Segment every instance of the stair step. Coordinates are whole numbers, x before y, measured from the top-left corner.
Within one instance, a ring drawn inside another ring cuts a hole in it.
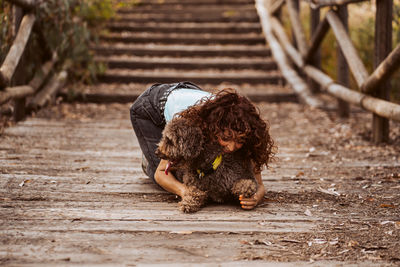
[[[142,43],[154,43],[177,44],[245,44],[249,45],[256,44],[261,44],[265,43],[264,37],[259,34],[252,33],[248,34],[210,34],[206,33],[202,34],[180,34],[172,33],[174,34],[154,33],[132,33],[125,32],[121,33],[111,33],[101,37],[100,40],[108,42],[114,42],[133,43],[137,44]]]
[[[56,97],[63,97],[63,102],[76,101],[86,103],[103,103],[101,104],[110,103],[132,103],[141,95],[136,93],[120,94],[110,92],[104,93],[77,93],[73,96],[73,100],[67,92],[59,92]],[[246,93],[245,96],[249,98],[253,102],[259,102],[280,103],[285,102],[298,103],[299,101],[298,96],[293,93],[274,93],[270,94],[264,93]]]
[[[276,63],[270,58],[238,58],[181,58],[159,57],[128,57],[130,56],[118,57],[96,57],[96,61],[106,63],[109,69],[119,68],[132,69],[152,69],[156,68],[191,69],[219,69],[223,70],[232,69],[249,69],[272,70],[276,70],[277,68]]]
[[[137,6],[130,8],[125,8],[117,10],[117,17],[126,14],[174,14],[176,15],[189,14],[193,15],[216,14],[220,15],[223,14],[227,16],[232,15],[238,15],[245,12],[251,14],[255,14],[256,12],[254,5],[240,5],[236,6],[226,5],[211,4],[203,5],[197,5],[169,4],[160,4],[156,5],[143,5]]]
[[[99,76],[99,81],[106,83],[171,83],[184,80],[191,81],[195,83],[205,83],[216,84],[224,82],[237,83],[249,83],[256,84],[261,83],[278,84],[282,84],[282,76],[277,72],[269,72],[249,70],[250,71],[226,71],[222,72],[212,71],[194,72],[196,71],[178,72],[167,69],[156,69],[149,71],[122,69],[114,69],[108,70],[104,74]]]
[[[213,84],[207,83],[195,83],[204,90],[211,92],[225,88],[232,88],[238,91],[239,93],[244,94],[252,93],[253,94],[267,94],[271,95],[272,94],[281,93],[288,94],[294,91],[288,87],[283,87],[280,85],[269,84],[265,84],[231,83],[224,82],[224,83]],[[94,94],[95,93],[99,93],[104,94],[111,93],[120,95],[127,94],[134,94],[139,95],[155,83],[151,82],[149,83],[99,83],[91,85],[74,85],[74,89],[77,92]],[[64,88],[65,91],[68,92],[68,88]]]
[[[150,14],[127,14],[123,16],[118,16],[118,19],[111,20],[114,22],[138,22],[136,23],[145,22],[259,22],[258,14],[243,14],[229,15],[227,12],[224,16],[220,14],[213,14],[201,16],[195,16],[191,14],[186,14],[178,15],[171,13],[173,14],[162,14],[158,15]]]
[[[154,84],[155,83],[99,83],[92,85],[86,85],[74,86],[75,93],[74,96],[74,101],[105,103],[117,102],[124,103],[132,103],[141,93]],[[230,83],[212,84],[203,84],[197,83],[200,87],[207,91],[212,92],[225,88],[232,88],[236,90],[241,94],[245,95],[253,101],[284,102],[299,102],[297,97],[290,88],[279,85],[267,84],[234,84]],[[59,93],[66,101],[70,100],[71,96],[66,87]]]
[[[91,48],[96,54],[95,61],[107,64],[108,70],[98,78],[100,83],[81,93],[83,98],[92,97],[94,101],[130,101],[154,83],[170,83],[182,81],[190,81],[198,84],[203,88],[236,88],[242,93],[259,88],[251,94],[254,101],[297,101],[296,95],[282,89],[283,79],[275,63],[271,57],[271,53],[265,42],[257,13],[254,7],[254,0],[187,0],[183,3],[177,0],[148,0],[131,7],[122,4],[117,14],[107,25],[108,33],[101,36],[100,43]]]
[[[109,31],[114,32],[121,32],[125,31],[134,32],[175,33],[254,33],[261,33],[261,26],[257,23],[153,23],[128,23],[114,22],[108,24]]]
[[[223,4],[235,5],[239,5],[254,4],[254,0],[185,0],[184,3],[186,5],[203,5],[218,4],[225,5]],[[138,2],[132,6],[136,6],[139,7],[145,5],[169,4],[174,5],[183,4],[181,0],[146,0],[146,2]],[[119,2],[125,3],[127,1],[116,1]]]
[[[264,45],[251,46],[235,45],[217,46],[183,45],[135,45],[115,44],[111,45],[107,44],[103,44],[95,47],[92,49],[99,55],[120,55],[125,54],[133,56],[157,56],[180,57],[190,57],[194,56],[211,57],[267,57],[271,55],[270,50]]]

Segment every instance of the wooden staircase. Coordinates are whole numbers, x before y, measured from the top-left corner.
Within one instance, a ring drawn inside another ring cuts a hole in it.
[[[144,1],[137,5],[126,6],[118,10],[116,17],[107,24],[108,33],[101,35],[99,44],[94,47],[97,61],[105,63],[108,71],[98,77],[100,84],[82,89],[84,93],[95,95],[104,100],[109,95],[110,99],[125,99],[129,101],[144,90],[150,85],[156,83],[169,83],[181,81],[189,81],[199,84],[202,88],[209,90],[226,87],[232,87],[245,94],[255,94],[259,100],[261,95],[268,95],[268,99],[275,101],[291,101],[297,99],[288,88],[282,87],[283,81],[264,38],[253,1],[249,0],[190,0],[186,1],[168,0],[161,1]]]

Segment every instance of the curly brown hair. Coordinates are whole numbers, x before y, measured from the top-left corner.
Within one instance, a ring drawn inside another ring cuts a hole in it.
[[[260,171],[265,164],[266,168],[275,153],[275,148],[274,143],[269,133],[269,124],[261,118],[259,110],[245,97],[238,94],[234,89],[226,88],[209,97],[204,98],[194,105],[183,111],[178,115],[190,120],[195,125],[199,126],[202,130],[206,138],[212,142],[217,143],[219,137],[226,141],[233,140],[243,144],[242,148],[238,151],[252,160],[256,171]]]

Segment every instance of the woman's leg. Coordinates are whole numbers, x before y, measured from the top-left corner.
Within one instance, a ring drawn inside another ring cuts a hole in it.
[[[160,160],[155,154],[157,147],[162,135],[162,128],[155,125],[152,121],[145,118],[142,118],[131,109],[131,119],[132,125],[138,140],[139,144],[144,156],[147,160],[148,164],[145,171],[148,176],[154,181],[154,174],[159,164]]]
[[[156,84],[151,87],[141,94],[133,104],[130,109],[130,116],[132,125],[143,154],[148,163],[145,172],[154,182],[154,174],[159,164],[160,160],[155,154],[159,142],[162,136],[162,131],[165,126],[164,117],[160,110],[159,106],[157,105],[160,92],[165,86],[165,85]]]

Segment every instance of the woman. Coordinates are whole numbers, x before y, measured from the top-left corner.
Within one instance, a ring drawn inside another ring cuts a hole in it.
[[[160,160],[155,154],[157,145],[161,138],[164,127],[175,115],[182,116],[194,122],[201,128],[207,141],[219,144],[225,153],[230,153],[240,150],[243,155],[251,159],[254,167],[254,174],[259,186],[256,193],[250,198],[239,198],[242,209],[252,209],[263,200],[265,190],[261,176],[261,169],[268,164],[273,154],[273,142],[268,132],[269,128],[266,122],[262,120],[257,110],[251,102],[246,98],[229,89],[223,90],[213,95],[188,82],[172,84],[156,84],[145,91],[133,104],[130,111],[132,125],[137,137],[144,156],[142,166],[144,171],[150,178],[164,189],[181,197],[185,194],[186,186],[175,178],[172,172],[166,172],[167,160]]]

